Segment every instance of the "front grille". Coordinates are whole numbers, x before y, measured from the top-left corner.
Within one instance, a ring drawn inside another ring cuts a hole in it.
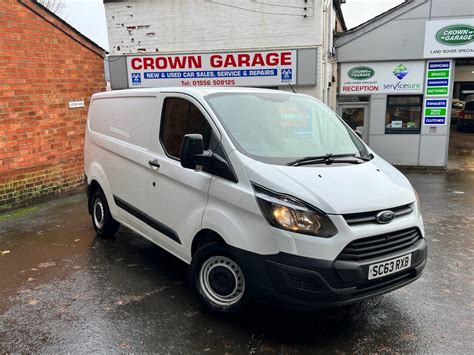
[[[293,285],[295,287],[299,289],[311,291],[319,291],[322,289],[319,280],[314,277],[300,273],[293,273],[291,271],[288,275],[289,279]]]
[[[413,211],[410,203],[406,205],[404,205],[392,208],[382,210],[366,212],[349,214],[344,214],[343,216],[346,221],[350,226],[354,225],[370,223],[377,223],[376,219],[376,215],[380,212],[385,210],[389,210],[394,212],[396,218],[404,215],[409,214]]]
[[[361,261],[386,255],[401,251],[412,246],[417,241],[422,238],[418,228],[411,228],[395,232],[387,233],[380,235],[363,238],[353,241],[344,248],[337,258],[338,260]]]
[[[362,285],[358,286],[352,296],[359,296],[367,294],[372,293],[386,289],[396,285],[413,278],[417,275],[415,270],[409,270],[407,271],[401,272],[394,275],[390,275],[376,280],[370,281]]]

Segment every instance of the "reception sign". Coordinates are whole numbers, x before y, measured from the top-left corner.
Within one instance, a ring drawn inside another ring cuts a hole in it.
[[[396,62],[378,62],[356,63],[345,63],[341,64],[341,73],[340,94],[351,94],[355,95],[376,93],[397,94],[422,94],[425,69],[425,65],[424,61],[398,61]]]

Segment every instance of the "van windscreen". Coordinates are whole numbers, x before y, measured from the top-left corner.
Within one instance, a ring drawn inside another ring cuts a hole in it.
[[[262,162],[283,165],[300,158],[330,154],[353,154],[361,156],[368,156],[367,150],[355,133],[347,126],[342,121],[329,107],[310,97],[283,93],[272,93],[251,92],[247,93],[219,93],[206,96],[206,100],[218,117],[237,149],[242,153]]]

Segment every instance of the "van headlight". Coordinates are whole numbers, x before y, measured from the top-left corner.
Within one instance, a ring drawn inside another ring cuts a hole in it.
[[[279,194],[256,185],[253,186],[258,204],[264,216],[271,225],[278,228],[298,233],[326,238],[330,238],[337,234],[337,229],[326,214],[307,204],[300,200],[288,195]]]

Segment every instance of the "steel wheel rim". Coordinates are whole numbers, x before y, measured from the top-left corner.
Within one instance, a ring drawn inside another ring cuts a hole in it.
[[[211,302],[220,306],[227,307],[234,305],[242,298],[245,290],[245,280],[242,271],[236,262],[229,258],[222,256],[213,256],[205,261],[200,269],[199,280],[202,291],[205,297]],[[232,290],[232,291],[227,294],[219,294],[212,285],[212,281],[210,279],[212,272],[217,270],[217,268],[222,268],[221,270],[228,275],[232,275],[235,285]]]
[[[104,208],[102,202],[99,198],[96,198],[93,205],[93,213],[94,223],[98,229],[102,229],[104,225]]]

